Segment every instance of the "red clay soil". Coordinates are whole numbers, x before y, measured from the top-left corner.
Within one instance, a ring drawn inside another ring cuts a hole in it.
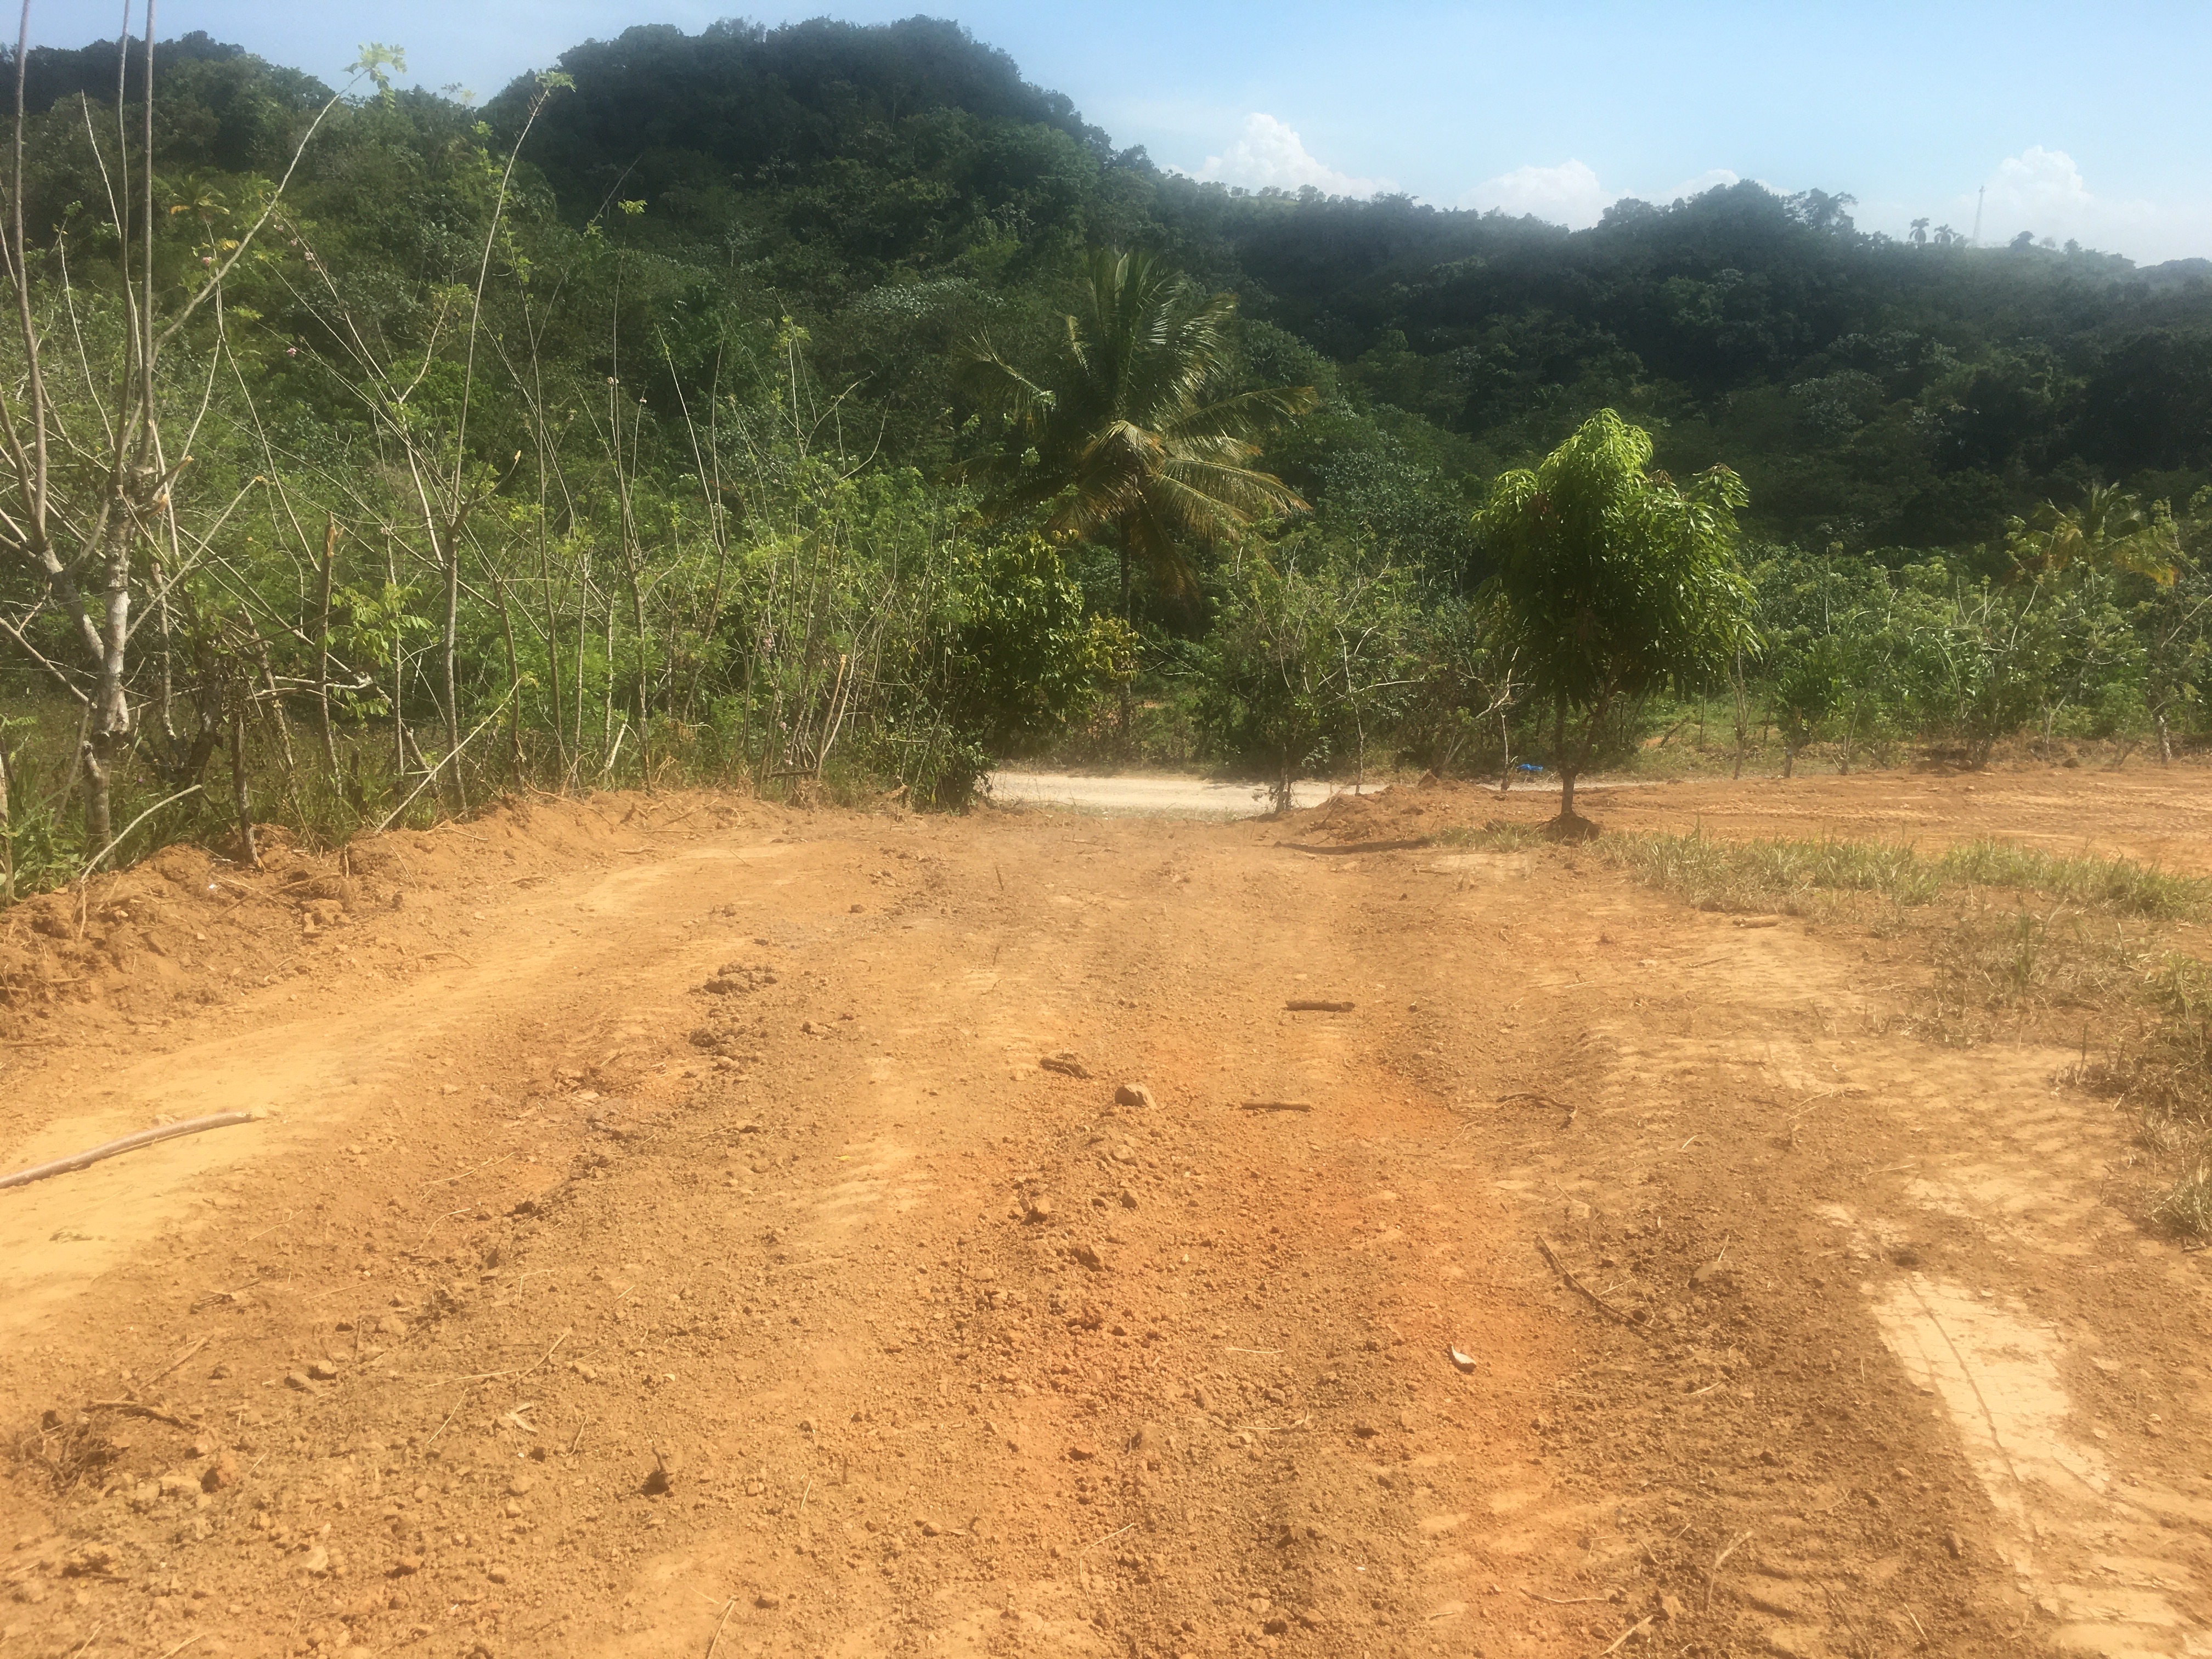
[[[1304,853],[1540,813],[1540,799],[1437,787],[1334,805],[1279,823],[1212,825],[1025,812],[895,820],[699,796],[544,803],[248,872],[185,850],[0,921],[0,1171],[172,1118],[246,1107],[267,1115],[0,1194],[0,1655],[966,1656],[2204,1653],[2208,1649],[2203,1268],[2138,1222],[2149,1176],[2126,1111],[2070,1090],[2063,1051],[1931,1047],[1897,1018],[1926,975],[1899,943],[1686,910],[1569,851]],[[1676,786],[1589,798],[1601,820],[1748,834],[2007,835],[2203,863],[2199,776],[2180,773]]]

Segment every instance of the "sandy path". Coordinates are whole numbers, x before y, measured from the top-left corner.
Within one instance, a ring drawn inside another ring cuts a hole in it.
[[[760,811],[642,844],[635,828],[507,876],[544,833],[489,827],[395,913],[368,882],[341,947],[101,1077],[91,1042],[53,1044],[0,1078],[8,1168],[170,1111],[253,1098],[283,1115],[0,1197],[0,1419],[18,1440],[0,1655],[216,1653],[672,1654],[871,1654],[1595,1653],[1634,1626],[1630,1651],[2198,1653],[2205,1620],[2203,1401],[2187,1348],[2211,1317],[2199,1268],[2128,1221],[2111,1174],[2132,1157],[2124,1117],[2052,1086],[2063,1054],[1934,1049],[1895,1030],[1893,994],[1918,970],[1866,943],[1687,913],[1562,855],[1422,852],[1321,860],[1277,847],[1275,828],[1030,813],[905,822]],[[2119,796],[2109,834],[2128,841],[2158,803]],[[135,1398],[196,1429],[84,1406]],[[1155,1105],[1116,1106],[1120,1082],[1146,1083]]]
[[[1268,787],[1248,782],[1224,782],[1182,773],[1100,775],[1006,769],[992,774],[988,781],[990,799],[1000,805],[1046,805],[1107,816],[1144,816],[1223,820],[1260,817],[1273,811]],[[1297,808],[1315,808],[1339,794],[1376,793],[1382,786],[1369,784],[1364,792],[1349,784],[1307,779],[1293,785],[1293,802]],[[1556,802],[1559,785],[1540,778],[1519,782],[1509,795]],[[1577,788],[1604,793],[1654,787],[1641,780],[1598,780],[1581,783]]]
[[[1008,805],[1046,805],[1116,816],[1174,817],[1225,820],[1261,817],[1273,809],[1267,787],[1246,782],[1220,782],[1190,775],[1101,775],[1002,770],[990,775],[988,789],[994,803]],[[1293,799],[1300,808],[1320,805],[1344,786],[1306,780],[1293,786]]]

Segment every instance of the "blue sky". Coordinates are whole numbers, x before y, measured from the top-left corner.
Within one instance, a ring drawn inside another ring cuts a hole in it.
[[[1245,185],[1313,183],[1354,193],[1395,187],[1441,205],[1503,206],[1582,225],[1623,194],[1666,201],[1685,188],[1735,177],[1855,194],[1861,227],[1900,234],[1916,216],[1971,228],[1978,189],[1986,187],[1985,242],[2027,230],[2152,260],[2212,253],[2212,104],[2200,90],[2212,65],[2212,7],[2203,4],[1754,3],[1218,4],[1131,0],[1109,7],[985,1],[932,7],[1012,53],[1031,81],[1069,94],[1087,118],[1164,164]],[[733,8],[708,0],[160,0],[163,36],[198,28],[334,80],[364,40],[404,46],[413,80],[490,93],[575,42],[648,21],[696,29]],[[34,0],[33,39],[58,46],[113,36],[121,3]],[[918,7],[855,2],[826,9],[856,21],[887,21]],[[770,23],[820,14],[826,8],[755,6],[744,14]]]

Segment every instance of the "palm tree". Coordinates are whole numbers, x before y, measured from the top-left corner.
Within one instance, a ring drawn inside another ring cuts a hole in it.
[[[2160,507],[2147,507],[2139,497],[2116,486],[2089,485],[2081,506],[2062,509],[2047,501],[2026,518],[2008,520],[2007,542],[2016,562],[2018,577],[2031,579],[2062,575],[2072,569],[2121,571],[2166,586],[2175,580],[2179,549],[2172,518]]]
[[[1311,410],[1319,400],[1312,386],[1233,391],[1235,297],[1225,293],[1210,296],[1148,252],[1097,249],[1089,258],[1085,314],[1063,318],[1063,337],[1035,376],[1012,366],[986,340],[978,340],[960,368],[964,386],[977,403],[1003,422],[1000,447],[956,470],[987,487],[990,506],[1000,513],[1050,504],[1047,534],[1070,541],[1111,530],[1119,545],[1123,617],[1128,617],[1133,561],[1179,597],[1196,592],[1184,544],[1234,543],[1255,519],[1304,508],[1305,503],[1279,477],[1254,467],[1263,438],[1286,420]]]

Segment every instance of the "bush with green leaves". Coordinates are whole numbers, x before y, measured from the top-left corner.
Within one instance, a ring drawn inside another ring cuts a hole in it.
[[[921,736],[927,757],[912,769],[918,790],[939,807],[965,806],[978,780],[999,760],[1015,756],[1058,733],[1113,681],[1116,663],[1127,651],[1124,625],[1116,618],[1090,616],[1057,551],[1040,537],[958,547],[939,571],[927,620],[901,684],[907,702],[890,726]]]
[[[1188,653],[1188,671],[1197,684],[1201,724],[1217,756],[1260,769],[1270,781],[1278,811],[1288,807],[1294,780],[1350,757],[1363,772],[1372,751],[1386,752],[1414,680],[1414,637],[1419,621],[1409,572],[1388,563],[1364,570],[1342,550],[1331,550],[1316,539],[1279,546],[1271,556],[1247,555],[1231,568],[1218,598],[1212,627]]]

